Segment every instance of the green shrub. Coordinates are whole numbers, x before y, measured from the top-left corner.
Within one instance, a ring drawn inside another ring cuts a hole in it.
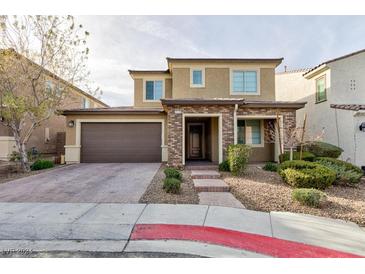
[[[333,184],[336,179],[336,173],[330,169],[317,163],[313,163],[300,160],[296,160],[292,161],[287,161],[279,165],[279,173],[285,182],[294,187],[299,188],[309,188],[324,189]]]
[[[278,164],[276,163],[271,162],[267,162],[264,166],[263,169],[267,171],[276,172],[278,171]]]
[[[310,188],[311,189],[303,188],[293,189],[292,196],[293,200],[295,200],[304,205],[312,207],[320,207],[321,204],[325,201],[326,201],[326,196],[323,192],[316,189]]]
[[[46,169],[54,167],[54,163],[53,162],[49,160],[40,159],[36,161],[31,165],[31,170],[39,170]]]
[[[230,171],[230,169],[228,160],[226,160],[222,162],[219,164],[219,171],[228,172]]]
[[[343,151],[342,149],[338,147],[328,143],[322,142],[316,141],[318,142],[313,142],[309,144],[304,145],[303,148],[306,151],[308,151],[312,153],[317,157],[323,157],[338,158],[341,154]]]
[[[164,171],[164,175],[165,173],[166,178],[174,178],[180,180],[182,179],[182,173],[178,170],[174,168],[165,168]]]
[[[356,184],[360,182],[361,178],[363,175],[363,171],[358,167],[347,162],[340,160],[332,158],[324,157],[318,157],[315,161],[320,164],[329,168],[335,172],[336,172],[336,178],[337,182],[340,182],[346,184]]]
[[[180,192],[181,185],[181,181],[179,179],[173,178],[165,178],[164,181],[163,185],[163,189],[168,193],[172,193],[177,194]]]
[[[315,155],[312,153],[307,151],[303,151],[302,155],[302,159],[301,160],[313,162],[315,158]],[[279,156],[280,162],[282,162],[290,160],[290,152],[285,152]],[[293,160],[300,160],[300,152],[293,152]]]
[[[286,161],[282,163],[278,166],[278,171],[283,170],[288,168],[297,169],[299,170],[302,169],[314,168],[318,166],[318,164],[317,163],[309,162],[302,160],[295,160],[291,161]]]
[[[251,150],[250,146],[242,144],[238,144],[232,145],[232,144],[228,146],[227,155],[230,170],[234,176],[241,175],[243,174],[248,162],[249,155]]]

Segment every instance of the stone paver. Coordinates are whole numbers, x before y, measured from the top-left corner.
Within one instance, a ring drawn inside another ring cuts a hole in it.
[[[337,250],[339,250],[362,255],[365,255],[365,232],[354,223],[307,215],[282,212],[270,212],[273,232],[273,236],[278,238],[315,245]]]
[[[108,163],[104,164],[77,164],[59,168],[9,182],[0,185],[0,202],[60,202],[83,203],[137,203],[150,183],[160,166],[160,163]]]
[[[191,170],[191,175],[192,179],[216,179],[220,178],[220,173],[218,171],[212,170]]]
[[[254,211],[243,209],[237,209],[225,207],[211,206],[210,205],[204,226],[210,226],[245,232],[258,234],[268,236],[272,236],[270,218],[270,214],[268,213]]]
[[[178,224],[199,225],[203,225],[207,210],[208,210],[208,206],[198,205],[179,205],[157,204],[151,204],[147,205],[137,223],[156,224],[156,223],[165,224]]]
[[[219,179],[193,179],[194,188],[199,192],[229,192],[229,187],[223,180]]]
[[[267,256],[251,252],[227,247],[196,242],[192,242],[173,240],[164,241],[162,240],[157,240],[149,241],[142,240],[138,241],[130,241],[125,248],[125,252],[155,252],[176,253],[197,255],[205,257],[222,258],[266,258]]]
[[[227,207],[240,208],[246,208],[229,192],[201,192],[197,195],[199,195],[199,204],[206,205],[211,205]]]

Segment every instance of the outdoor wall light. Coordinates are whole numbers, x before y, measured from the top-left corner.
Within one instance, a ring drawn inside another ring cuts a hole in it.
[[[365,122],[362,122],[359,127],[360,131],[365,132]]]
[[[73,126],[74,128],[75,122],[72,120],[70,120],[68,123],[68,127],[72,128]]]

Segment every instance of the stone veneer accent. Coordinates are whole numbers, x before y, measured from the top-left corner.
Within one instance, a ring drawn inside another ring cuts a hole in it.
[[[182,120],[183,114],[201,113],[202,114],[210,114],[222,113],[222,136],[223,158],[225,158],[228,145],[234,143],[234,105],[172,105],[164,107],[167,114],[168,140],[168,165],[171,166],[181,167],[183,158],[182,151],[183,136],[182,135]],[[277,112],[283,116],[284,129],[291,127],[295,127],[295,109],[271,108],[247,108],[241,105],[237,111],[237,115],[276,115]],[[179,113],[175,113],[177,109]]]

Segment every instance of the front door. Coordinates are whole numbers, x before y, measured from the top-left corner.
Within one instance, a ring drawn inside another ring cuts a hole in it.
[[[189,151],[188,155],[190,159],[201,159],[203,158],[202,147],[203,129],[203,125],[189,125]]]

